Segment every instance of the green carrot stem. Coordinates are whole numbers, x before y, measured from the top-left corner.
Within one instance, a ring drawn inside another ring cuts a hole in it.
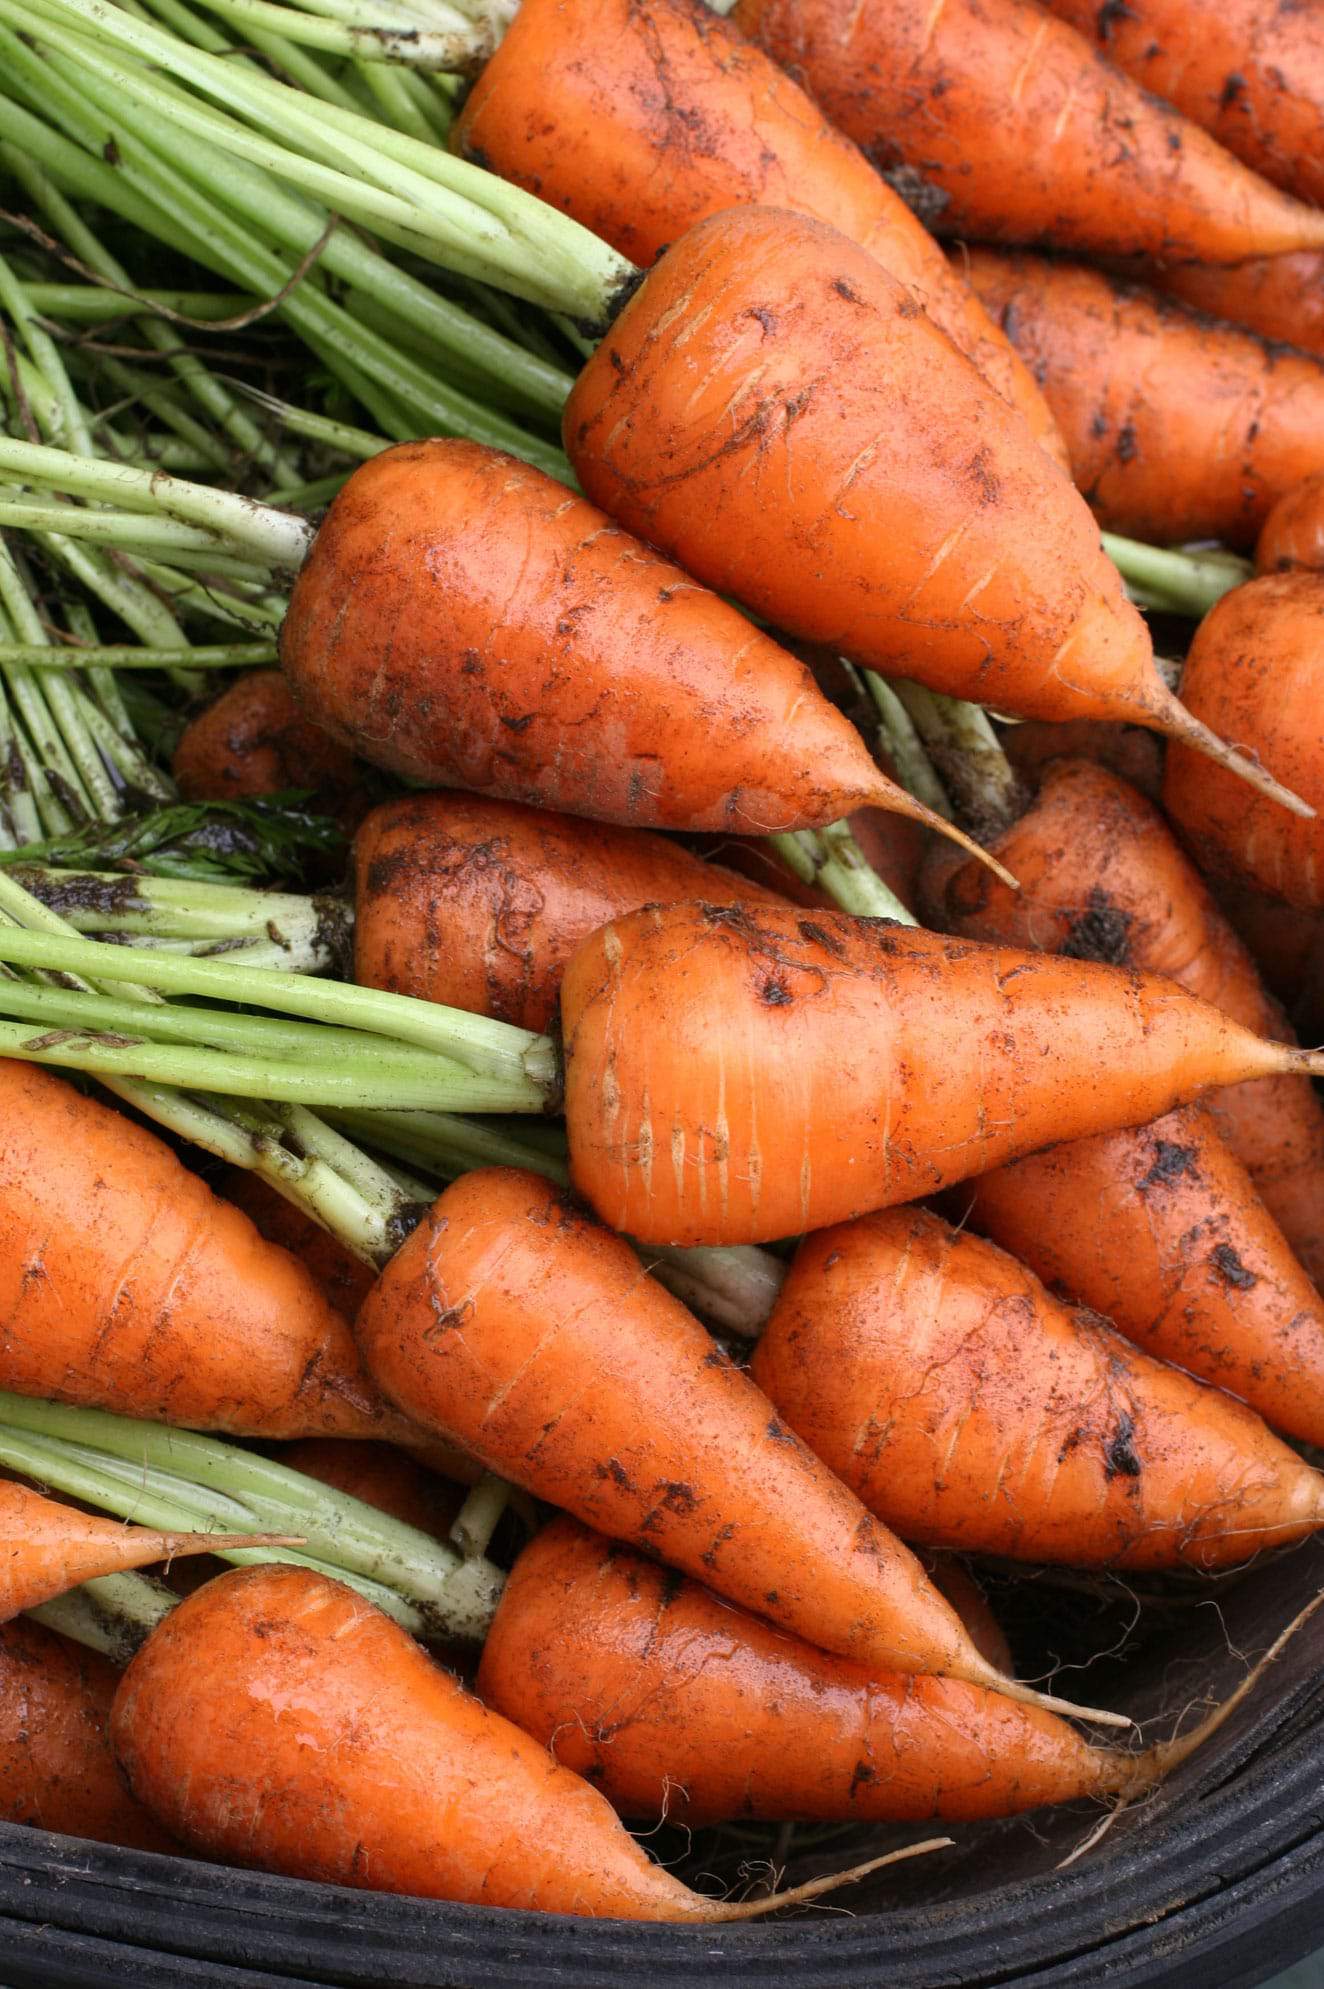
[[[207,0],[208,7],[250,32],[254,28],[280,35],[284,40],[324,52],[370,63],[401,63],[427,71],[458,71],[470,67],[482,42],[472,33],[441,34],[403,25],[349,25],[267,0]]]
[[[1223,551],[1192,552],[1151,546],[1113,533],[1102,533],[1102,546],[1127,581],[1148,595],[1155,604],[1199,620],[1223,595],[1250,578],[1254,568],[1249,561]]]
[[[86,283],[68,284],[25,282],[22,287],[36,315],[76,325],[99,325],[142,314],[144,305],[163,309],[194,320],[224,319],[243,314],[261,300],[240,292],[193,291],[174,289],[146,289],[130,294]],[[0,147],[0,155],[9,163],[20,156],[15,147]]]
[[[450,1529],[448,1538],[465,1559],[486,1554],[496,1529],[508,1506],[512,1489],[508,1482],[495,1473],[487,1472],[467,1495]]]
[[[40,670],[82,670],[97,666],[118,670],[164,670],[179,666],[207,670],[270,666],[278,660],[275,640],[266,642],[156,647],[139,644],[46,644],[0,643],[0,670],[20,665]]]
[[[139,1574],[123,1573],[91,1580],[25,1613],[40,1623],[105,1656],[119,1667],[126,1664],[180,1599],[158,1582]]]
[[[893,679],[891,688],[911,719],[946,788],[956,802],[961,824],[979,839],[988,842],[1007,829],[1023,813],[1029,799],[982,707],[942,695],[907,679]]]
[[[845,820],[818,831],[792,831],[767,838],[802,882],[827,891],[839,908],[856,916],[885,918],[914,926],[914,917],[873,869]]]
[[[893,766],[898,780],[909,792],[947,820],[955,820],[954,808],[911,717],[890,683],[876,672],[864,668],[859,674],[878,714],[880,745]]]

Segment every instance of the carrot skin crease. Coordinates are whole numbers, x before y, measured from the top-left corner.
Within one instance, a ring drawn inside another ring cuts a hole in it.
[[[558,1518],[530,1543],[514,1566],[484,1648],[475,1688],[484,1702],[545,1744],[559,1762],[581,1774],[627,1817],[696,1825],[750,1818],[816,1821],[954,1821],[1009,1815],[1052,1803],[1103,1796],[1129,1784],[1131,1759],[1092,1746],[1056,1716],[956,1679],[871,1672],[822,1651],[565,1518]]]
[[[1077,1566],[1218,1568],[1246,1560],[1262,1548],[1302,1538],[1324,1523],[1324,1477],[1307,1466],[1242,1403],[1138,1352],[1096,1314],[1057,1302],[1025,1267],[992,1244],[960,1232],[923,1210],[898,1208],[834,1227],[804,1241],[753,1358],[752,1372],[786,1419],[878,1516],[906,1537],[946,1547]]]
[[[1324,470],[1305,479],[1280,497],[1267,516],[1257,542],[1255,556],[1257,571],[1262,574],[1304,567],[1317,572],[1324,571]]]
[[[785,71],[698,0],[526,0],[465,101],[452,137],[455,148],[562,210],[645,269],[692,225],[719,210],[746,203],[810,213],[852,237],[919,298],[928,312],[1001,396],[1018,408],[1048,453],[1065,466],[1065,447],[1039,390],[1022,362],[918,218],[851,141],[833,127]]]
[[[1245,327],[1265,337],[1324,358],[1324,252],[1310,251],[1256,258],[1226,267],[1199,263],[1145,263],[1134,267],[1134,278],[1214,318]]]
[[[1258,178],[1196,125],[1131,81],[1074,29],[1031,0],[951,0],[938,11],[922,0],[877,9],[851,0],[738,0],[732,20],[803,83],[830,118],[883,166],[912,168],[941,203],[937,224],[944,233],[1105,253],[1162,255],[1217,263],[1324,246],[1324,216]]]
[[[562,986],[571,1177],[604,1222],[646,1242],[715,1243],[770,1241],[918,1197],[1060,1139],[1145,1122],[1210,1087],[1287,1069],[1313,1069],[1310,1053],[1262,1040],[1160,977],[823,913],[684,905],[639,911],[591,936],[574,956]]]

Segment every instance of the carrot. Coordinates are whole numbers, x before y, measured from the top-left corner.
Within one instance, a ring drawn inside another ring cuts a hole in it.
[[[1266,994],[1252,961],[1156,809],[1101,767],[1061,762],[1048,770],[1036,804],[996,845],[1024,882],[1020,892],[986,891],[969,869],[953,870],[928,897],[928,909],[941,928],[967,938],[1027,945],[1169,977],[1259,1035],[1292,1040],[1280,1007]],[[1221,1134],[1248,1171],[1256,1189],[1313,1278],[1324,1276],[1324,1112],[1310,1083],[1283,1074],[1224,1091],[1207,1102]],[[1220,607],[1205,626],[1221,620]]]
[[[565,1518],[556,1519],[524,1550],[511,1573],[483,1651],[476,1688],[483,1701],[547,1746],[558,1762],[582,1775],[625,1815],[694,1825],[749,1818],[868,1822],[973,1819],[1008,1815],[1049,1804],[1117,1793],[1142,1776],[1133,1759],[1093,1747],[1054,1715],[955,1679],[868,1672],[770,1625]]]
[[[1099,46],[1106,57],[1143,86],[1176,107],[1262,176],[1306,201],[1324,205],[1324,22],[1316,8],[1255,0],[1235,0],[1231,7],[1218,0],[1102,0],[1047,0],[1053,12]]]
[[[110,1748],[106,1726],[120,1675],[104,1657],[80,1647],[37,1623],[20,1619],[0,1626],[0,1816],[4,1821],[135,1849],[168,1852],[180,1848],[126,1790]]]
[[[247,671],[190,721],[175,750],[171,768],[182,795],[192,800],[258,797],[289,790],[311,789],[322,804],[351,827],[366,809],[367,799],[352,755],[300,711],[279,669]]]
[[[1279,341],[1324,358],[1324,254],[1314,250],[1296,254],[1267,256],[1224,267],[1195,263],[1152,263],[1137,272],[1138,279],[1213,317],[1246,327],[1269,339]]]
[[[1078,494],[901,287],[855,244],[810,219],[745,207],[699,222],[647,277],[579,377],[565,409],[565,442],[585,491],[632,530],[664,548],[698,576],[799,637],[830,644],[859,663],[1024,717],[1130,719],[1197,744],[1190,718],[1157,674],[1148,633],[1099,543],[1098,528]],[[1202,731],[1197,742],[1223,760],[1228,750]]]
[[[839,1655],[897,1670],[942,1672],[1037,1699],[988,1665],[918,1563],[790,1433],[762,1394],[678,1302],[645,1276],[630,1246],[583,1218],[542,1179],[510,1169],[468,1174],[448,1189],[385,1270],[356,1323],[360,1346],[380,1384],[416,1421],[461,1444],[495,1471],[609,1535],[640,1546],[744,1605]]]
[[[212,1182],[218,1196],[243,1211],[263,1238],[287,1251],[307,1268],[320,1290],[336,1311],[351,1320],[374,1280],[375,1273],[334,1236],[279,1193],[259,1175],[249,1168],[229,1167]]]
[[[1271,346],[1252,333],[1195,319],[1183,307],[1081,265],[973,248],[963,253],[972,284],[1039,378],[1067,441],[1074,480],[1105,528],[1164,543],[1211,537],[1239,546],[1251,544],[1274,503],[1303,478],[1324,468],[1324,362]]]
[[[524,0],[498,49],[474,85],[452,134],[452,146],[577,219],[644,269],[696,221],[743,202],[794,210],[825,221],[857,241],[914,294],[996,391],[1022,413],[1043,446],[1065,466],[1065,448],[1031,375],[907,205],[851,142],[827,122],[801,89],[763,53],[695,0]]]
[[[1299,567],[1324,571],[1324,470],[1310,476],[1281,495],[1265,519],[1256,547],[1256,567],[1261,574]]]
[[[637,912],[588,938],[569,965],[562,988],[571,1177],[605,1222],[649,1243],[774,1240],[922,1195],[1056,1140],[1147,1121],[1209,1087],[1282,1071],[1319,1069],[1319,1054],[1264,1041],[1159,977],[822,913],[676,905]]]
[[[702,861],[662,837],[463,793],[415,795],[379,806],[362,824],[355,842],[355,979],[360,982],[487,1015],[535,1031],[545,1030],[554,1015],[562,970],[581,939],[608,920],[646,903],[698,897],[718,902],[780,903],[776,893]]]
[[[403,1629],[341,1584],[295,1566],[264,1566],[228,1573],[179,1605],[151,1637],[124,1674],[111,1712],[112,1741],[135,1795],[186,1843],[227,1861],[360,1888],[495,1906],[602,1917],[705,1923],[746,1918],[814,1896],[807,1887],[742,1907],[700,1897],[664,1871],[628,1836],[603,1798],[429,1660]]]
[[[306,1438],[282,1447],[278,1460],[289,1467],[379,1509],[429,1535],[444,1539],[459,1511],[464,1495],[461,1486],[430,1470],[402,1450],[381,1442]]]
[[[1303,1537],[1324,1523],[1324,1476],[1302,1463],[1245,1405],[1136,1350],[1096,1314],[1060,1303],[1014,1257],[920,1209],[893,1209],[830,1228],[803,1242],[750,1368],[780,1414],[880,1519],[909,1539],[966,1550],[1078,1566],[1215,1568],[1246,1560],[1258,1549]]]
[[[1198,628],[1186,661],[1183,683],[1198,712],[1225,720],[1238,740],[1267,759],[1279,760],[1307,797],[1324,805],[1324,711],[1321,702],[1324,662],[1320,646],[1321,613],[1324,609],[1324,575],[1303,568],[1256,578],[1226,595]],[[1301,821],[1231,790],[1236,786],[1179,752],[1170,754],[1165,770],[1164,805],[1209,872],[1247,882],[1304,910],[1324,907],[1324,832],[1316,821]]]
[[[1252,956],[1263,981],[1287,1011],[1298,1039],[1315,1042],[1324,1036],[1324,913],[1305,913],[1265,897],[1253,888],[1220,880],[1214,885],[1219,907]]]
[[[1032,788],[1037,788],[1049,763],[1059,758],[1090,759],[1108,769],[1156,804],[1160,798],[1163,771],[1163,748],[1155,735],[1135,725],[1074,721],[1056,724],[1040,721],[1030,721],[1005,727],[999,739],[1012,766]]]
[[[175,1533],[121,1524],[44,1497],[18,1482],[0,1478],[0,1624],[96,1577],[149,1566],[158,1561],[213,1553],[221,1549],[301,1545],[302,1540],[269,1534]]]
[[[0,1319],[0,1385],[18,1393],[95,1406],[181,1426],[266,1436],[395,1434],[404,1428],[371,1387],[344,1319],[323,1296],[311,1274],[285,1251],[264,1241],[241,1211],[220,1200],[153,1134],[36,1066],[4,1058],[0,1063]]]
[[[986,1592],[964,1561],[952,1555],[925,1549],[917,1555],[934,1585],[953,1607],[980,1653],[1003,1674],[1014,1675],[1015,1665],[1010,1644],[989,1602]]]
[[[1215,263],[1324,246],[1324,217],[1260,180],[1200,129],[1129,80],[1072,28],[1032,0],[950,0],[940,11],[917,0],[884,8],[861,6],[854,0],[737,0],[733,21],[803,82],[833,121],[883,165],[905,168],[944,201],[939,220],[944,233],[1103,252],[1163,254]]]

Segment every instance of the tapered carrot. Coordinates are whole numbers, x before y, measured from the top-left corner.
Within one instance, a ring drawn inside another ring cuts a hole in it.
[[[1132,719],[1228,759],[1228,749],[1196,727],[1158,675],[1147,631],[1100,546],[1097,527],[1082,499],[904,290],[855,244],[808,218],[744,207],[701,221],[655,266],[578,378],[565,410],[565,442],[585,491],[632,530],[660,545],[713,588],[736,595],[776,625],[866,664],[1020,716]]]
[[[1317,571],[1324,570],[1324,470],[1305,479],[1279,497],[1264,522],[1256,547],[1256,566],[1260,573],[1281,571],[1300,566]]]
[[[167,1560],[209,1554],[222,1549],[300,1545],[302,1540],[269,1534],[175,1533],[124,1525],[47,1498],[13,1480],[0,1479],[0,1624],[89,1580]]]
[[[1047,0],[1054,14],[1094,41],[1107,57],[1146,89],[1167,100],[1265,178],[1308,201],[1324,205],[1324,21],[1315,7],[1255,0],[1126,0],[1124,5],[1099,4],[1099,0]]]
[[[1034,807],[996,845],[1023,878],[1021,891],[987,890],[965,866],[951,868],[929,899],[928,910],[940,928],[972,939],[1032,946],[1170,977],[1256,1034],[1292,1040],[1282,1012],[1265,991],[1252,961],[1157,810],[1102,767],[1064,762],[1049,768]],[[1255,1187],[1313,1278],[1324,1276],[1324,1115],[1313,1087],[1302,1078],[1282,1074],[1223,1091],[1207,1101],[1221,1134],[1249,1172]]]
[[[696,220],[742,202],[791,209],[825,220],[856,240],[909,289],[997,391],[1021,411],[1042,444],[1063,464],[1066,452],[1035,381],[918,219],[857,148],[823,118],[803,91],[758,48],[696,0],[527,0],[473,87],[455,127],[453,145],[575,218],[645,269]]]
[[[646,903],[698,898],[722,902],[779,903],[777,893],[703,861],[660,836],[458,792],[411,796],[380,806],[362,824],[355,842],[355,977],[361,985],[390,989],[543,1031],[555,1013],[562,970],[581,939],[612,918]]]
[[[1252,333],[1195,319],[1183,307],[1078,264],[970,248],[961,259],[978,294],[1036,372],[1067,441],[1074,480],[1105,528],[1164,544],[1205,537],[1248,546],[1278,498],[1324,465],[1324,362],[1270,345]]]
[[[1257,258],[1226,267],[1201,263],[1157,262],[1137,267],[1136,277],[1193,308],[1324,358],[1324,252],[1310,251]]]
[[[1007,1815],[1053,1803],[1115,1794],[1144,1779],[1137,1759],[1098,1749],[1053,1715],[955,1679],[870,1672],[826,1653],[562,1517],[531,1541],[514,1566],[485,1645],[475,1688],[484,1702],[548,1746],[556,1760],[582,1775],[626,1816],[698,1824],[748,1818],[871,1821],[962,1820]]]
[[[627,1835],[603,1797],[549,1758],[543,1747],[473,1698],[396,1624],[345,1587],[308,1570],[268,1565],[222,1575],[173,1611],[134,1659],[121,1682],[110,1717],[113,1743],[136,1796],[186,1843],[213,1856],[307,1878],[407,1895],[587,1916],[706,1923],[748,1918],[812,1896],[806,1888],[741,1907],[701,1897],[664,1871]]]
[[[1066,1307],[1006,1252],[919,1209],[885,1210],[805,1239],[755,1354],[751,1370],[782,1416],[875,1513],[907,1538],[980,1552],[1080,1566],[1215,1568],[1243,1561],[1263,1547],[1301,1538],[1324,1524],[1324,1476],[1307,1466],[1242,1403],[1138,1352],[1095,1313]]]
[[[307,1268],[322,1293],[340,1314],[351,1320],[374,1280],[375,1273],[337,1238],[274,1189],[258,1174],[249,1168],[233,1167],[225,1169],[212,1184],[220,1197],[243,1211],[263,1238],[289,1252]]]
[[[1015,1675],[1015,1663],[1010,1644],[984,1589],[964,1561],[954,1555],[925,1549],[918,1556],[930,1579],[955,1610],[981,1654],[1003,1674]]]
[[[1147,1121],[1209,1087],[1272,1073],[1320,1069],[1319,1054],[1264,1041],[1160,977],[821,913],[676,905],[637,912],[588,938],[569,965],[562,991],[571,1176],[605,1222],[647,1242],[745,1242],[783,1237],[919,1196],[1056,1140]]]
[[[128,1792],[111,1752],[106,1726],[120,1675],[108,1661],[35,1622],[18,1620],[0,1626],[0,1817],[5,1821],[130,1848],[164,1852],[178,1851],[179,1845]]]
[[[492,1469],[612,1536],[631,1542],[830,1651],[891,1669],[946,1672],[1032,1699],[1038,1696],[995,1672],[916,1561],[789,1432],[763,1396],[682,1306],[644,1275],[630,1246],[583,1218],[542,1179],[509,1169],[468,1174],[447,1190],[386,1269],[356,1322],[360,1345],[381,1386],[413,1419],[468,1448]]]
[[[363,809],[362,786],[351,754],[300,711],[280,670],[248,670],[190,721],[175,750],[171,767],[182,794],[188,799],[230,799],[269,795],[286,790],[313,789],[331,806]]]
[[[1279,760],[1307,798],[1324,805],[1324,652],[1319,641],[1324,607],[1324,574],[1302,568],[1257,578],[1225,595],[1196,631],[1182,680],[1198,711],[1228,724],[1239,741],[1268,760]],[[1198,769],[1187,754],[1171,753],[1165,769],[1164,805],[1208,870],[1250,883],[1305,910],[1324,907],[1324,832],[1318,818],[1306,822],[1260,804],[1258,796],[1237,797],[1216,769]]]
[[[1080,35],[1033,0],[951,0],[939,10],[915,0],[880,8],[846,0],[737,0],[732,19],[802,81],[833,121],[882,164],[909,168],[945,198],[939,222],[944,231],[995,240],[1118,253],[1148,253],[1222,263],[1324,245],[1324,217],[1261,180],[1200,129],[1128,79]]]

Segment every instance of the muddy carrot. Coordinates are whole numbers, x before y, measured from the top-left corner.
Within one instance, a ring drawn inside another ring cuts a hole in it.
[[[1080,721],[1055,724],[1040,720],[1005,727],[999,738],[1010,763],[1033,790],[1039,786],[1049,762],[1058,759],[1091,759],[1104,766],[1156,804],[1160,797],[1163,768],[1163,747],[1156,735],[1134,725]]]
[[[1256,568],[1261,573],[1269,573],[1302,566],[1316,571],[1324,570],[1324,474],[1323,470],[1307,478],[1281,495],[1265,519],[1256,547]]]
[[[1196,310],[1324,358],[1324,252],[1312,251],[1256,258],[1230,266],[1182,262],[1150,262],[1136,268],[1136,279],[1149,284]]]
[[[246,672],[190,721],[175,750],[171,767],[181,793],[188,799],[232,799],[311,789],[338,815],[344,807],[363,809],[362,786],[352,755],[300,711],[280,670],[272,669]]]

